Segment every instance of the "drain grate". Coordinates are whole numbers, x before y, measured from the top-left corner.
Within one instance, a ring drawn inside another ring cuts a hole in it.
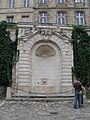
[[[50,114],[57,115],[58,115],[58,112],[55,111],[51,111]]]

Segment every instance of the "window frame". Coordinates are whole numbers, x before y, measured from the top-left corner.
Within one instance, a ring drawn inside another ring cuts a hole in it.
[[[39,0],[39,3],[42,4],[47,4],[48,1],[46,0]]]
[[[42,23],[43,24],[48,22],[48,16],[47,12],[43,11],[45,12],[41,11],[43,12],[39,12],[39,23]]]
[[[13,23],[14,21],[14,16],[7,16],[7,22],[9,23]]]
[[[22,15],[22,22],[29,22],[29,15]]]
[[[83,0],[75,0],[75,3],[83,3],[85,1]]]
[[[76,24],[79,25],[85,25],[85,13],[82,11],[78,11],[74,14],[76,14],[75,19],[76,17]],[[77,16],[77,14],[78,14],[78,15]],[[81,16],[81,14],[82,14],[82,15]]]
[[[56,3],[61,3],[61,4],[66,2],[64,1],[66,0],[56,0]]]
[[[64,11],[60,11],[58,12],[57,13],[57,24],[64,25],[66,24],[66,12]]]
[[[29,7],[30,0],[23,0],[23,7]]]
[[[14,8],[15,6],[15,0],[8,0],[8,7],[10,8]]]

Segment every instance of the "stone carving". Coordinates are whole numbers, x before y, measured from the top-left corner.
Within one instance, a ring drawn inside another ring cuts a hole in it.
[[[53,56],[55,56],[56,53],[54,49],[52,49],[54,48],[48,45],[41,45],[43,46],[38,47],[35,53],[36,55],[36,56],[45,58]]]
[[[20,37],[24,37],[24,38],[29,36],[35,33],[36,32],[37,32],[41,34],[44,40],[49,40],[50,36],[54,33],[58,33],[65,38],[70,39],[71,39],[71,33],[72,35],[71,30],[66,30],[59,27],[47,27],[49,26],[44,27],[34,26],[34,25],[31,27],[26,27],[28,28],[24,27],[26,28],[22,27],[24,28],[19,28],[19,35],[18,35],[20,39]]]
[[[15,31],[16,33],[15,29],[9,29],[8,27],[7,31],[10,36],[11,40],[14,41],[16,40],[16,36]]]
[[[71,31],[68,31],[62,30],[60,34],[64,37],[65,37],[69,39],[71,39],[71,35],[72,35]]]
[[[47,36],[52,34],[52,30],[50,29],[40,29],[41,36],[42,35],[43,35]]]
[[[29,36],[29,29],[25,29],[24,36],[25,34],[25,37]]]
[[[70,39],[71,39],[71,33],[72,35],[71,31],[66,30],[62,30],[62,29],[58,27],[56,28],[41,28],[37,29],[46,41],[46,39],[49,39],[49,35],[50,37],[53,33],[57,32],[55,33],[58,33],[65,38]],[[48,37],[47,37],[47,36],[48,36]]]
[[[20,38],[21,37],[26,37],[31,35],[35,32],[36,28],[34,25],[33,27],[23,28],[19,28],[19,33],[18,37]]]
[[[15,41],[16,38],[15,33],[16,32],[10,32],[10,37],[12,41]]]
[[[18,37],[21,38],[19,37],[24,37],[24,35],[25,29],[21,28],[23,29],[19,29]]]
[[[47,80],[49,79],[45,78],[42,78],[41,83],[43,85],[47,85]]]

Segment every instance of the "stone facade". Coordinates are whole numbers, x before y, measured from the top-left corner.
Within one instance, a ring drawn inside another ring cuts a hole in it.
[[[16,90],[14,91],[15,95],[27,95],[39,93],[46,94],[52,94],[56,93],[58,94],[65,93],[66,90],[68,94],[69,93],[72,93],[72,73],[71,69],[73,65],[73,53],[71,41],[71,35],[72,29],[69,28],[71,27],[66,28],[60,27],[62,28],[59,28],[55,26],[35,26],[27,25],[29,26],[23,25],[19,25],[19,38],[18,49],[20,54],[19,55],[19,60],[16,65],[16,72],[15,81],[13,81],[13,84],[12,89],[14,86]]]
[[[2,0],[4,1],[0,1],[0,20],[6,20],[9,22],[13,22],[18,23],[19,33],[18,37],[19,39],[18,44],[19,56],[19,60],[16,65],[13,69],[13,74],[12,93],[15,95],[19,95],[19,96],[23,95],[25,96],[33,94],[55,94],[72,93],[72,73],[71,69],[73,65],[73,52],[72,48],[71,39],[72,28],[70,27],[72,24],[76,24],[76,14],[78,11],[80,16],[77,16],[84,22],[80,21],[79,21],[81,25],[81,23],[87,26],[88,32],[89,34],[90,32],[89,28],[90,24],[90,5],[89,0],[83,0],[83,2],[76,2],[73,0],[69,0],[62,2],[58,3],[59,0],[30,0],[28,4],[27,0],[26,3],[21,0],[15,0],[14,4],[11,0],[11,3],[6,0]],[[60,18],[62,22],[58,24],[57,15],[59,12]],[[10,29],[11,35],[11,39],[13,40],[15,39],[14,32],[13,33]],[[46,22],[44,23],[42,25],[42,22]],[[82,12],[83,14],[83,19],[82,16]]]
[[[47,3],[40,3],[40,0],[30,0],[28,4],[23,2],[25,0],[15,0],[14,5],[13,4],[11,1],[11,5],[9,1],[10,0],[2,0],[4,1],[0,1],[0,21],[4,20],[8,20],[7,21],[11,19],[11,21],[16,22],[14,23],[23,22],[29,22],[30,24],[34,23],[35,24],[39,24],[39,13],[42,12],[47,12],[48,16],[48,23],[57,24],[57,12],[61,11],[65,12],[66,16],[65,14],[66,20],[66,24],[64,25],[63,24],[59,26],[65,26],[68,24],[69,25],[76,24],[76,22],[75,18],[76,12],[80,11],[84,13],[85,25],[90,26],[90,4],[89,0],[83,0],[83,2],[74,2],[78,0],[67,0],[64,2],[59,3],[56,1],[60,1],[58,0],[41,0],[43,1],[47,1]],[[26,19],[23,19],[24,18]]]

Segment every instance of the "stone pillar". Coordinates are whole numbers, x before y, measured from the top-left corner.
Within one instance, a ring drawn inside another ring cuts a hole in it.
[[[6,99],[10,99],[11,97],[11,87],[7,87],[6,95]]]

